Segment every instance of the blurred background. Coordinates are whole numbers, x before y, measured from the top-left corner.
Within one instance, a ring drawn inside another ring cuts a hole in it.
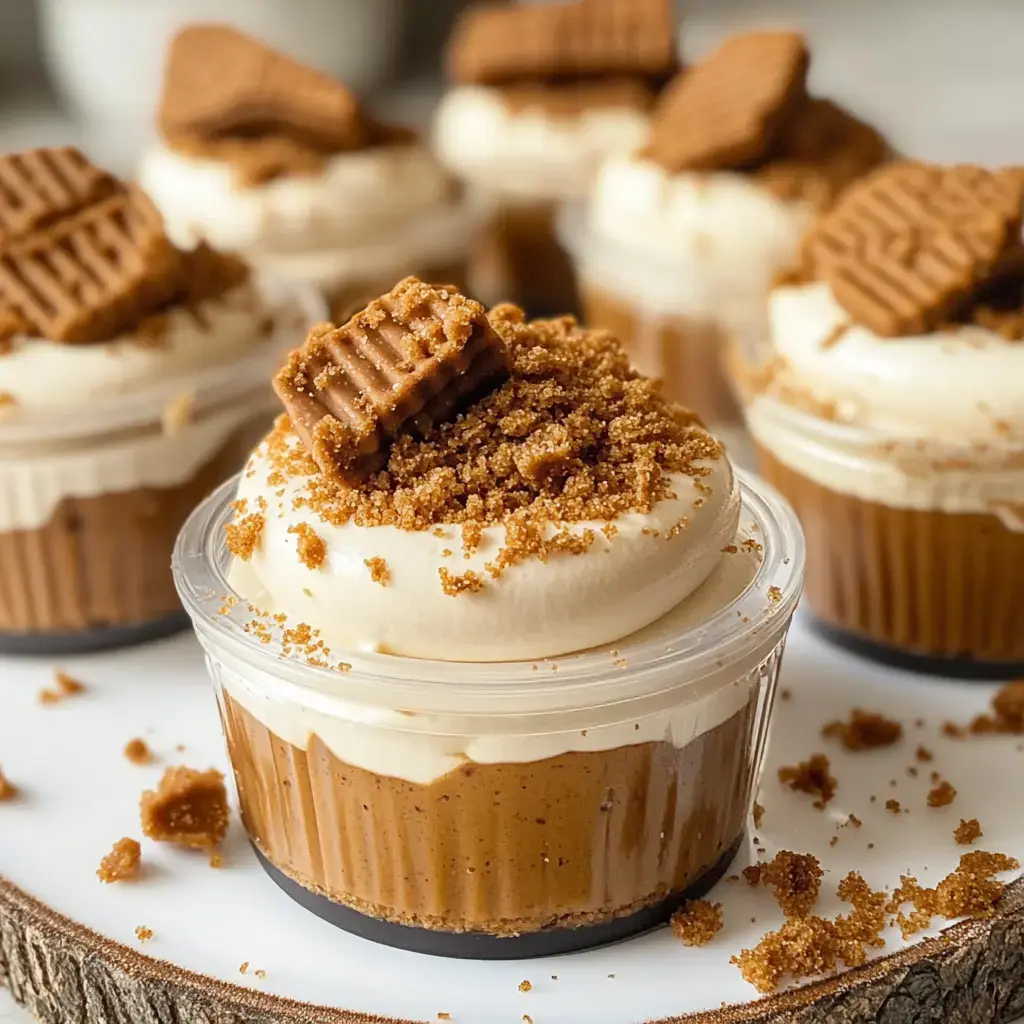
[[[441,88],[441,49],[452,19],[465,0],[0,0],[0,145],[4,149],[72,140],[84,146],[96,160],[127,172],[148,135],[166,39],[178,24],[199,19],[231,21],[297,56],[336,74],[393,117],[416,123],[426,119]],[[1024,4],[997,0],[859,0],[681,0],[683,56],[697,56],[730,30],[765,25],[797,26],[807,32],[813,55],[811,89],[838,99],[881,128],[906,153],[938,160],[965,159],[985,163],[1024,162],[1024,111],[1018,98],[1024,91],[1020,41],[1024,36]]]

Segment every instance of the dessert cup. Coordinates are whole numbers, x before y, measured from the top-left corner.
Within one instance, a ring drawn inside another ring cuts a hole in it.
[[[803,541],[792,511],[774,493],[743,481],[738,557],[745,560],[738,586],[729,560],[702,584],[715,613],[681,618],[674,613],[610,647],[534,662],[445,662],[358,651],[332,652],[350,664],[331,668],[300,656],[254,625],[247,604],[232,597],[225,532],[237,488],[229,481],[199,506],[180,534],[173,561],[176,582],[204,649],[216,691],[246,828],[262,865],[288,894],[335,925],[380,942],[432,954],[478,958],[515,958],[553,954],[614,941],[664,922],[684,899],[701,894],[723,874],[740,842],[762,761],[779,666],[803,571]]]
[[[175,536],[194,505],[240,466],[273,412],[272,395],[265,380],[309,317],[323,316],[318,300],[286,289],[264,283],[259,306],[249,284],[190,311],[180,308],[162,316],[161,337],[72,346],[37,340],[0,357],[0,391],[29,379],[45,379],[51,391],[36,402],[8,402],[0,414],[0,651],[22,653],[74,652],[116,646],[166,634],[186,624],[168,567]],[[55,405],[53,392],[66,400]]]
[[[262,182],[244,183],[231,163],[176,151],[165,142],[144,155],[139,178],[163,214],[169,235],[183,248],[205,241],[220,249],[241,253],[251,265],[278,280],[318,287],[334,316],[389,287],[396,280],[413,273],[422,279],[464,285],[467,259],[489,216],[489,208],[455,187],[425,149],[409,141],[329,156],[319,174],[288,175]]]
[[[434,125],[434,145],[440,160],[493,213],[472,252],[473,287],[485,302],[514,301],[536,315],[549,315],[579,308],[572,263],[557,230],[558,211],[564,202],[582,200],[604,155],[628,152],[645,140],[652,92],[641,89],[616,92],[598,83],[583,87],[574,84],[522,90],[466,85],[453,88],[441,102]]]
[[[611,160],[602,168],[588,203],[565,207],[560,220],[560,235],[571,256],[579,286],[584,321],[591,326],[608,328],[624,343],[635,366],[644,374],[661,380],[667,397],[698,410],[714,433],[741,426],[742,415],[724,364],[728,347],[754,345],[766,332],[765,306],[773,278],[795,267],[802,235],[812,216],[811,206],[800,200],[781,200],[754,182],[732,173],[669,175],[646,159]]]
[[[769,303],[770,335],[758,354],[731,352],[730,365],[742,391],[748,428],[758,451],[762,472],[792,503],[806,530],[809,559],[806,602],[819,624],[831,635],[886,660],[935,673],[1004,678],[1024,671],[1024,401],[1024,347],[1004,332],[1020,313],[967,309],[962,320],[933,327],[874,326],[842,304],[829,280],[811,279],[776,288]],[[944,172],[918,164],[884,170],[850,197],[853,206],[912,175],[936,177]],[[838,223],[845,229],[847,211],[837,208]],[[839,230],[826,218],[820,231]],[[863,257],[857,254],[850,263],[860,269]],[[903,240],[896,230],[890,248]],[[983,197],[976,208],[989,210]]]
[[[839,643],[895,665],[937,674],[1000,678],[1014,677],[1024,672],[1024,632],[1020,623],[1024,601],[1024,447],[1009,447],[987,454],[968,444],[923,444],[921,440],[848,426],[761,394],[747,405],[747,422],[755,442],[762,474],[788,498],[802,521],[808,549],[806,603],[821,629]]]

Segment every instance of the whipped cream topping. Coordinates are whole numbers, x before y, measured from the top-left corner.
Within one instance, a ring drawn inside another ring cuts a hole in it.
[[[479,86],[462,86],[450,90],[439,104],[434,127],[434,146],[442,162],[458,177],[498,195],[524,199],[563,200],[583,197],[602,159],[613,154],[630,152],[645,142],[650,125],[647,113],[627,106],[602,106],[584,110],[578,114],[552,113],[536,107],[511,108],[498,90]]]
[[[748,409],[748,423],[755,438],[784,463],[830,489],[899,507],[967,511],[993,510],[1002,503],[1024,502],[1024,345],[973,325],[915,337],[885,338],[851,321],[825,282],[775,289],[770,300],[771,345],[777,363],[766,390],[753,396]],[[806,413],[795,421],[785,408],[791,405],[824,412],[809,423]]]
[[[750,707],[758,698],[773,635],[770,630],[765,642],[740,663],[714,673],[651,711],[624,719],[618,707],[588,708],[560,717],[558,728],[524,726],[516,716],[466,717],[372,707],[345,700],[342,692],[297,692],[270,673],[246,663],[244,669],[213,654],[214,675],[229,695],[276,735],[303,751],[314,733],[341,761],[375,772],[426,785],[470,760],[479,763],[520,763],[536,761],[573,751],[601,751],[635,743],[668,742],[680,749]],[[620,643],[622,650],[605,645],[610,671],[629,674],[629,646],[655,639],[670,639],[710,619],[750,587],[760,564],[759,547],[742,542],[755,539],[741,530],[703,583],[668,614]],[[539,687],[556,677],[553,663],[541,662],[537,667]]]
[[[461,256],[467,244],[466,213],[453,195],[450,179],[424,146],[394,144],[330,156],[320,174],[282,177],[249,188],[238,184],[233,168],[226,163],[179,154],[162,145],[151,149],[142,160],[138,177],[163,214],[169,235],[179,246],[190,247],[204,239],[219,248],[244,252],[259,265],[274,258],[283,262],[277,269],[288,270],[287,258],[316,251],[316,277],[336,280],[368,263],[370,272],[380,268],[388,270],[412,260]]]
[[[255,285],[248,282],[221,297],[202,304],[194,313],[181,306],[164,314],[159,337],[124,336],[99,344],[67,345],[36,338],[13,338],[9,352],[0,355],[0,426],[0,530],[31,529],[45,525],[65,497],[87,498],[145,487],[169,487],[187,481],[241,429],[272,414],[273,395],[265,380],[282,339],[264,337],[264,321],[271,312],[282,325],[298,326],[303,319],[295,304],[270,304]],[[173,429],[164,429],[163,420],[177,400],[192,407]],[[267,354],[245,368],[234,366],[260,352],[261,345]],[[208,397],[204,390],[212,375],[218,378],[217,390]],[[222,381],[229,366],[231,380]]]
[[[92,406],[98,401],[129,394],[147,385],[181,376],[183,390],[187,389],[189,375],[229,361],[253,348],[254,333],[267,310],[255,286],[248,282],[217,299],[202,304],[197,314],[181,306],[166,312],[159,337],[151,339],[129,334],[102,343],[83,345],[58,344],[44,339],[25,337],[13,339],[10,351],[0,355],[0,393],[15,400],[7,413],[11,419],[23,413],[62,411],[78,406]]]
[[[233,434],[268,412],[269,403],[267,395],[249,395],[246,399],[186,424],[170,435],[157,428],[128,436],[118,435],[85,446],[63,445],[45,453],[34,453],[32,457],[7,457],[0,442],[0,532],[43,528],[65,498],[88,498],[146,487],[167,489],[190,479],[229,442]]]
[[[591,190],[584,224],[569,230],[567,239],[586,281],[627,297],[652,313],[731,321],[760,317],[764,298],[778,274],[796,265],[801,239],[812,215],[807,203],[783,201],[741,174],[726,172],[672,174],[657,164],[637,156],[612,158],[603,164]]]
[[[294,502],[305,493],[305,478],[294,477],[275,488],[267,487],[267,476],[274,472],[261,445],[239,483],[238,497],[251,513],[267,502],[260,542],[247,563],[236,562],[230,579],[234,590],[259,607],[314,626],[331,649],[351,649],[449,661],[525,660],[559,655],[612,642],[656,621],[694,592],[715,569],[738,524],[739,500],[737,483],[726,457],[704,463],[710,474],[700,479],[674,473],[670,478],[672,496],[663,499],[647,514],[631,513],[618,517],[606,533],[601,522],[566,523],[572,533],[594,532],[593,544],[582,554],[554,553],[546,561],[530,558],[491,580],[484,565],[495,558],[505,539],[504,526],[484,527],[480,546],[465,558],[459,526],[413,531],[388,526],[330,525]],[[326,560],[313,570],[298,557],[296,527],[306,522],[326,545]],[[440,569],[458,575],[473,569],[488,581],[482,591],[449,596],[441,587]],[[375,582],[365,562],[383,558],[390,578],[385,586]],[[561,524],[550,525],[552,535]]]

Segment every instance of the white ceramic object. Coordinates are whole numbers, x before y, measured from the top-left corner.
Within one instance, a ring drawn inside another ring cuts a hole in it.
[[[149,125],[159,92],[167,40],[178,27],[193,20],[228,22],[339,78],[359,92],[380,84],[390,72],[400,34],[401,0],[42,0],[40,12],[44,51],[52,72],[65,96],[85,118],[94,123],[100,140],[116,133],[142,133]],[[137,148],[140,138],[133,138],[130,143]]]
[[[0,875],[64,914],[141,953],[259,992],[399,1018],[434,1021],[442,1011],[459,1024],[521,1024],[522,1020],[624,1024],[753,1001],[755,994],[728,959],[782,921],[770,892],[722,882],[711,895],[724,904],[725,928],[708,947],[687,950],[666,928],[612,947],[545,960],[494,962],[449,961],[383,948],[334,929],[296,906],[261,872],[236,820],[230,829],[221,872],[211,871],[204,856],[143,842],[144,876],[137,884],[101,887],[93,875],[100,859],[121,835],[139,836],[138,796],[159,779],[161,767],[135,768],[120,753],[129,737],[144,736],[165,764],[227,767],[215,705],[197,643],[185,636],[116,654],[72,658],[61,666],[90,686],[88,692],[55,707],[38,704],[37,691],[52,683],[52,662],[0,659],[0,753],[5,773],[24,788],[24,800],[0,807]],[[757,835],[768,858],[780,849],[814,852],[826,870],[821,912],[839,912],[834,886],[854,867],[874,886],[892,886],[908,870],[930,885],[954,867],[961,852],[951,834],[961,817],[979,817],[986,835],[975,847],[1024,857],[1024,818],[1007,812],[1005,790],[991,784],[1024,766],[1020,741],[1008,736],[954,742],[939,732],[943,720],[965,721],[985,708],[993,687],[940,681],[880,668],[823,645],[798,620],[790,636],[781,683],[793,693],[777,710],[760,800],[767,810]],[[885,712],[904,721],[908,734],[894,749],[849,755],[819,737],[820,727],[856,705]],[[824,813],[774,781],[776,768],[826,748],[840,783],[837,795]],[[925,807],[931,767],[941,772],[960,792],[953,806],[936,810]],[[915,779],[906,774],[919,742],[933,749],[935,761]],[[133,932],[144,923],[155,937],[141,948]],[[894,816],[883,805],[892,796],[910,812]],[[884,954],[906,945],[890,928]],[[863,828],[840,827],[852,811],[863,821]],[[754,853],[752,841],[733,868],[741,868]],[[519,992],[523,979],[532,981],[532,992]]]

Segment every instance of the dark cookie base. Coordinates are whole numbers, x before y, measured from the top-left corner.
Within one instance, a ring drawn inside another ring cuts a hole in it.
[[[985,681],[997,681],[1016,678],[1024,675],[1024,662],[998,662],[979,660],[967,657],[945,657],[920,654],[873,641],[813,619],[812,628],[822,637],[838,646],[855,654],[892,667],[918,673],[952,678]]]
[[[625,940],[663,925],[685,901],[703,896],[724,876],[744,840],[742,834],[711,868],[687,889],[629,915],[593,925],[568,928],[556,928],[506,937],[472,932],[446,932],[383,921],[368,916],[303,887],[273,865],[253,846],[257,858],[271,879],[293,900],[317,916],[347,932],[380,944],[428,955],[481,960],[529,959],[579,951]]]
[[[47,656],[81,654],[132,646],[173,635],[189,627],[189,618],[182,609],[150,622],[126,626],[112,626],[71,633],[34,633],[22,634],[0,633],[0,654]]]

